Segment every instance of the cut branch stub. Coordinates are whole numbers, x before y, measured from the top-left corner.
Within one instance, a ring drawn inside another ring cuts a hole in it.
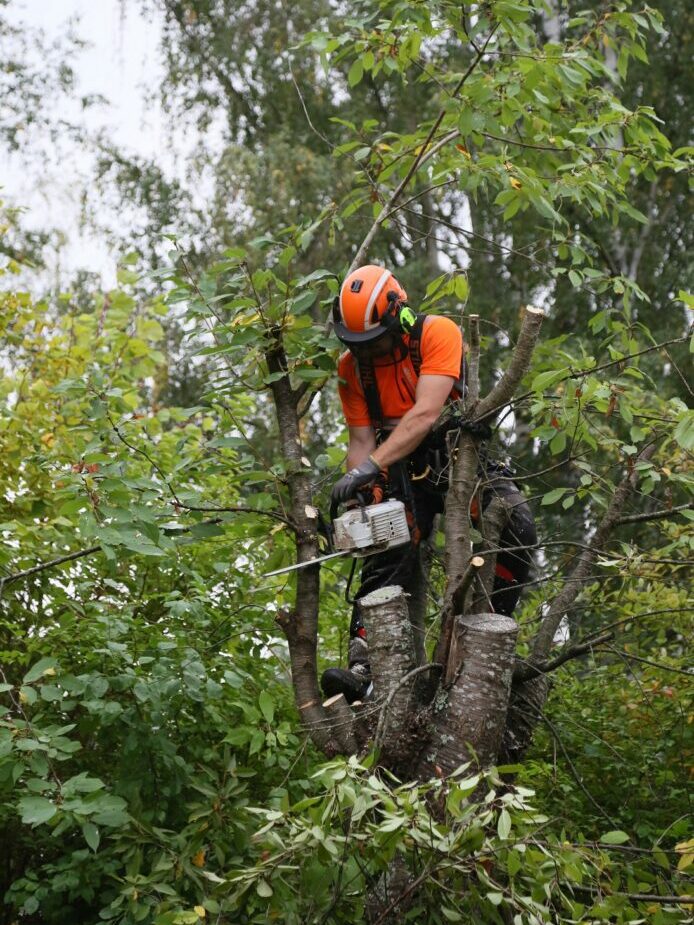
[[[356,753],[358,749],[355,734],[355,717],[343,694],[340,693],[323,702],[323,706],[326,716],[329,720],[334,736],[340,744],[345,754],[351,755]]]
[[[458,660],[458,670],[450,689],[440,688],[431,706],[433,732],[432,740],[423,757],[418,772],[420,779],[440,774],[448,775],[466,761],[474,760],[483,768],[495,764],[504,730],[514,662],[518,625],[510,618],[493,613],[457,617],[454,629],[455,644]]]
[[[401,586],[390,586],[373,591],[359,600],[363,622],[367,630],[369,643],[369,658],[374,687],[374,697],[388,712],[381,722],[381,743],[384,755],[391,754],[408,726],[408,708],[412,693],[412,684],[399,684],[404,677],[412,671],[416,664],[412,630],[406,597]]]

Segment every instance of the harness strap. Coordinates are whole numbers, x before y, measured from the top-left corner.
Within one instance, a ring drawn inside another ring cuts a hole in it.
[[[367,356],[357,361],[357,369],[372,425],[377,433],[383,429],[384,419],[380,398],[378,391],[373,360]],[[415,315],[415,322],[408,331],[409,339],[407,350],[416,378],[419,378],[422,364],[421,344],[424,326],[428,318],[427,314],[419,313]],[[461,362],[460,375],[453,388],[462,395],[465,389],[466,369],[465,358]]]
[[[423,314],[417,314],[415,322],[409,333],[409,341],[408,348],[415,375],[419,377],[422,362],[421,349],[421,341],[424,324],[427,316]]]
[[[365,357],[357,361],[357,368],[372,425],[377,434],[383,429],[384,418],[376,380],[374,365],[371,358]]]

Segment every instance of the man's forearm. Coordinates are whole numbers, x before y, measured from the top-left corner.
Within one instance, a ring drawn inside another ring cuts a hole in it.
[[[371,457],[384,469],[388,466],[406,457],[420,444],[432,427],[438,416],[429,410],[418,410],[415,404],[403,417],[388,438],[376,449],[371,453]]]

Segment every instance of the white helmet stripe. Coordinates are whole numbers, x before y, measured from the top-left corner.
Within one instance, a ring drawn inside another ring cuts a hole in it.
[[[342,297],[344,289],[346,282],[346,278],[345,280],[340,288],[339,297],[339,307],[341,320],[344,325],[345,319],[343,305]]]
[[[364,321],[364,331],[374,326],[370,321],[371,312],[376,301],[386,283],[391,276],[390,270],[385,269],[375,286],[368,301],[365,312]]]

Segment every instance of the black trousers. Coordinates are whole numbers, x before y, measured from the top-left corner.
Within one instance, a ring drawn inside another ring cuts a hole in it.
[[[367,637],[361,617],[359,599],[374,590],[389,585],[400,585],[406,593],[410,593],[419,571],[420,542],[428,539],[432,532],[435,516],[444,512],[445,494],[429,490],[422,483],[410,482],[408,490],[402,478],[388,492],[388,497],[403,500],[411,514],[411,531],[414,538],[409,545],[394,548],[364,559],[361,572],[361,584],[355,598],[350,626],[350,637]],[[500,470],[488,472],[489,483],[482,492],[482,511],[497,494],[513,506],[509,522],[500,537],[500,547],[533,546],[537,540],[533,515],[519,488],[511,481],[494,477]],[[503,548],[497,555],[496,573],[490,600],[495,612],[511,617],[530,572],[533,553],[528,549],[505,552]]]

